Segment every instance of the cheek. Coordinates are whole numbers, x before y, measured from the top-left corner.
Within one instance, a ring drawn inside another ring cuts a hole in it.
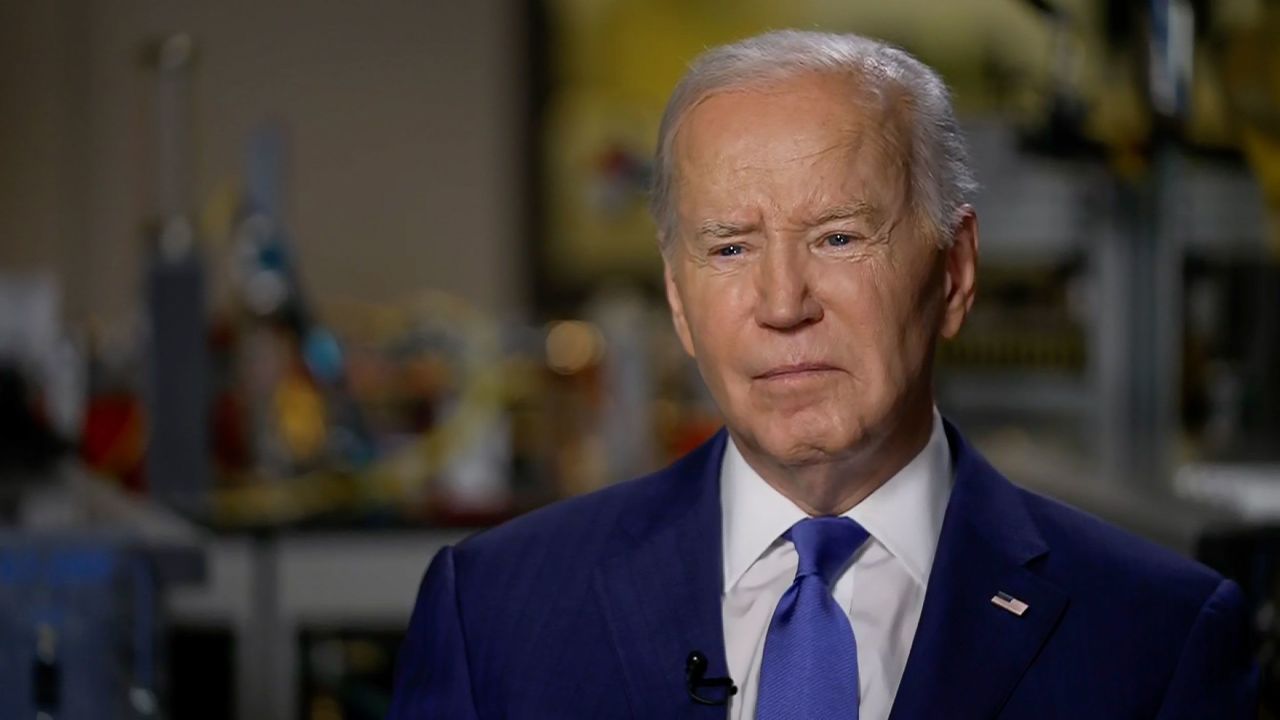
[[[690,305],[686,307],[686,317],[690,325],[697,361],[709,382],[725,373],[734,358],[740,356],[745,321],[739,296],[732,287],[719,287],[709,284],[700,288]]]
[[[927,340],[926,322],[921,313],[921,298],[913,283],[900,283],[888,263],[878,261],[859,268],[857,273],[848,273],[829,295],[828,308],[838,308],[837,315],[842,317],[839,327],[832,328],[858,378],[870,393],[899,386],[912,377]]]

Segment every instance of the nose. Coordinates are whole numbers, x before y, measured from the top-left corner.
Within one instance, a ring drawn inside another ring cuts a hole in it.
[[[766,245],[762,262],[757,265],[755,319],[760,326],[781,331],[793,330],[816,322],[822,318],[822,306],[812,292],[807,255],[799,244],[772,242]]]

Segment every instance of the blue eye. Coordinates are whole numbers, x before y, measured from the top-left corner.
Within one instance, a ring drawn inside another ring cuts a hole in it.
[[[834,247],[842,247],[851,244],[855,239],[850,235],[842,233],[836,233],[830,235],[825,238],[827,245]]]
[[[744,249],[741,245],[731,244],[719,248],[714,251],[715,256],[728,257],[738,255],[742,253]]]

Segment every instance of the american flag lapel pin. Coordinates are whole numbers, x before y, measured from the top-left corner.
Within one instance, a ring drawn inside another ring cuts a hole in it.
[[[991,599],[991,603],[1019,617],[1021,617],[1029,608],[1028,604],[1002,591],[996,593]]]

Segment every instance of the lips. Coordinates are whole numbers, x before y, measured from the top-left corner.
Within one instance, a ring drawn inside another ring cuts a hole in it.
[[[808,363],[799,363],[777,366],[755,376],[758,379],[783,379],[807,374],[837,371],[836,367],[828,364],[812,362]]]

